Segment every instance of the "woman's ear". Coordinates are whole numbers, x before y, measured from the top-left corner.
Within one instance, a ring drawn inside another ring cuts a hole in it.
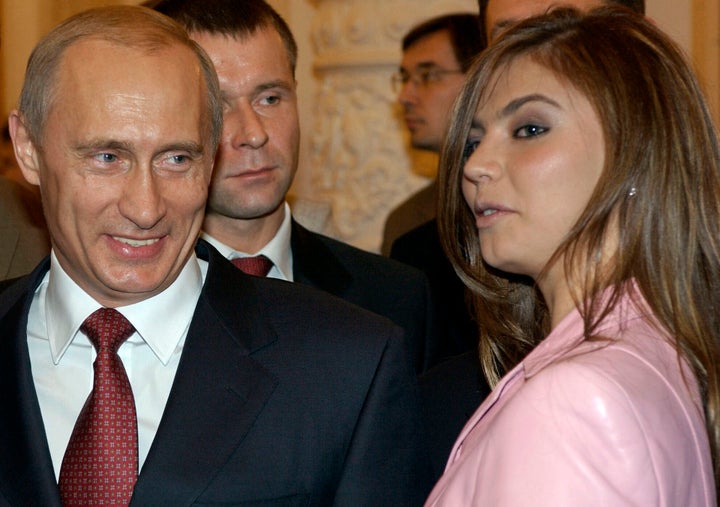
[[[39,157],[38,150],[31,139],[30,134],[25,124],[22,114],[16,110],[12,110],[7,121],[16,159],[20,169],[25,179],[32,185],[40,185]]]

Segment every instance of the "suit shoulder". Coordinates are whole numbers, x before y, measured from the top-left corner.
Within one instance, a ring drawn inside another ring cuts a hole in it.
[[[377,280],[392,280],[398,278],[409,280],[415,280],[420,283],[424,283],[425,279],[424,274],[418,269],[395,260],[359,248],[319,234],[313,233],[329,249],[348,271],[353,272],[361,271],[372,272],[373,276],[383,277]]]
[[[33,290],[33,283],[34,278],[32,274],[28,274],[20,277],[0,280],[0,317],[4,316],[8,310],[20,300],[28,296]]]
[[[351,330],[355,333],[360,332],[387,335],[398,335],[402,333],[401,328],[387,318],[315,287],[268,278],[252,279],[257,285],[257,293],[268,308],[282,308],[282,312],[277,312],[276,318],[288,321],[301,321],[310,323],[318,328],[325,326],[331,328],[336,331]]]
[[[437,228],[437,219],[433,218],[398,237],[395,241],[393,245],[397,244],[400,245],[411,244],[416,245],[425,241],[439,241],[439,236]]]

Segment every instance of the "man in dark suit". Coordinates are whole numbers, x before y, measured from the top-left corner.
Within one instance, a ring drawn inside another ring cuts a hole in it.
[[[414,375],[400,329],[383,318],[308,287],[244,275],[204,241],[197,244],[215,152],[222,129],[222,101],[216,75],[206,54],[173,21],[144,7],[118,6],[87,11],[71,18],[43,38],[31,55],[18,110],[10,113],[10,130],[24,177],[40,187],[52,245],[51,255],[28,276],[0,284],[0,505],[238,505],[419,505],[430,487]]]
[[[417,270],[310,231],[293,219],[286,197],[298,166],[299,127],[295,74],[297,48],[292,33],[283,19],[263,0],[236,1],[232,0],[161,0],[150,5],[180,22],[211,57],[218,73],[225,103],[223,133],[210,192],[203,237],[228,258],[263,255],[273,261],[268,276],[314,286],[390,319],[403,328],[416,357],[416,371],[423,371],[431,361],[426,352],[434,345],[433,311],[426,277]]]
[[[402,59],[392,80],[408,131],[412,148],[436,153],[440,152],[454,101],[465,81],[465,76],[475,56],[484,49],[482,34],[478,28],[478,16],[470,13],[452,13],[430,18],[411,28],[402,38]],[[431,183],[405,200],[390,212],[385,223],[381,251],[383,255],[389,255],[394,241],[409,231],[435,218],[438,191],[437,180],[433,179]]]

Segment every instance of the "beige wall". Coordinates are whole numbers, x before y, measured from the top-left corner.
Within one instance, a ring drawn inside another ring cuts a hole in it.
[[[302,135],[300,166],[292,191],[294,195],[312,205],[309,209],[321,219],[326,210],[334,217],[330,228],[316,227],[367,250],[377,250],[385,216],[391,207],[428,180],[413,170],[418,165],[434,165],[434,159],[428,161],[410,152],[409,160],[400,137],[404,132],[400,123],[393,124],[391,109],[396,98],[382,79],[400,56],[399,41],[389,43],[376,63],[377,74],[363,70],[365,82],[362,92],[371,92],[377,101],[363,105],[363,111],[384,108],[377,114],[388,121],[388,135],[381,135],[383,142],[392,147],[392,153],[376,169],[396,172],[378,179],[371,168],[369,172],[351,159],[344,169],[350,168],[366,176],[366,180],[337,182],[348,176],[336,159],[318,157],[319,139],[323,141],[322,119],[328,120],[327,102],[344,98],[341,94],[333,94],[334,76],[328,74],[318,43],[318,21],[324,22],[329,8],[343,13],[352,5],[367,10],[368,5],[394,6],[399,12],[384,12],[383,17],[394,21],[385,23],[397,31],[427,10],[431,4],[448,8],[453,5],[476,6],[474,0],[290,0],[268,0],[286,19],[295,33],[300,50],[297,73]],[[114,3],[137,3],[141,0],[0,0],[0,114],[3,121],[10,109],[15,106],[22,82],[26,59],[37,40],[52,26],[69,15],[89,7]],[[720,0],[647,0],[649,17],[670,34],[691,56],[709,94],[716,120],[720,122]],[[348,96],[345,104],[332,114],[362,122],[362,116],[354,117],[354,96]],[[333,226],[346,226],[357,217],[359,211],[367,215],[363,222],[345,230]],[[377,197],[383,186],[391,188],[391,197]],[[343,133],[332,129],[331,142],[342,140]],[[410,13],[406,6],[422,1]],[[369,184],[376,195],[366,191],[365,184]],[[353,141],[357,139],[357,132],[352,132]],[[367,133],[369,137],[377,138],[377,134]],[[347,20],[356,19],[350,14]]]
[[[15,103],[22,81],[23,70],[27,56],[35,43],[50,27],[63,18],[85,8],[111,3],[137,3],[132,0],[0,0],[0,98],[0,113],[4,116]],[[708,62],[702,66],[701,72],[716,73],[718,65],[717,52],[713,56],[709,46],[714,46],[716,52],[720,43],[717,30],[720,23],[717,0],[695,0],[688,2],[673,0],[648,0],[648,15],[667,31],[690,53]],[[285,0],[270,0],[271,4],[288,19],[298,36],[304,61],[301,65],[308,62],[310,50],[307,37],[313,8],[305,2]],[[693,21],[704,29],[704,33],[693,39]],[[307,64],[300,77],[306,78],[312,75]],[[715,81],[712,91],[719,92]],[[717,82],[718,76],[708,76]]]
[[[0,113],[4,119],[16,103],[22,83],[26,61],[35,43],[51,28],[61,20],[77,12],[92,7],[111,4],[130,4],[139,2],[131,0],[0,0]]]
[[[139,3],[131,0],[0,0],[0,98],[0,114],[4,116],[15,103],[21,84],[26,59],[36,41],[54,24],[68,15],[88,7],[112,3]],[[701,57],[708,57],[708,46],[714,46],[715,55],[703,68],[718,69],[717,51],[720,44],[718,33],[720,18],[718,14],[718,0],[647,0],[649,16],[654,19],[689,51]],[[301,87],[305,87],[304,80],[312,77],[309,66],[311,50],[308,36],[311,17],[314,9],[308,0],[270,0],[271,4],[286,17],[297,34],[301,49],[301,64],[306,66],[302,71]],[[692,32],[693,22],[698,26],[704,27],[707,32],[694,41]]]

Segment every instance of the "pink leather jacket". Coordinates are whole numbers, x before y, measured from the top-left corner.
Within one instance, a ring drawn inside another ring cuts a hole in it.
[[[635,304],[627,295],[599,328],[599,335],[611,340],[583,341],[581,318],[577,310],[570,314],[518,365],[503,378],[465,426],[456,442],[444,474],[431,493],[425,506],[619,506],[714,507],[716,499],[709,447],[697,382],[688,365],[681,361],[665,336],[651,325],[653,319],[639,295]]]

